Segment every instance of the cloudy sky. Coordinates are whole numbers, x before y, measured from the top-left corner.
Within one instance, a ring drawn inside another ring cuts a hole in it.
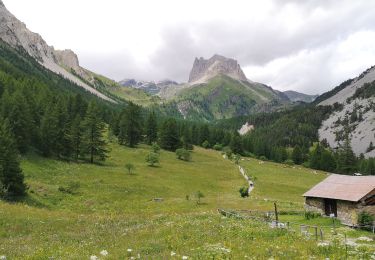
[[[126,0],[2,0],[8,9],[27,25],[29,29],[39,33],[51,45],[59,49],[73,49],[79,56],[81,65],[85,67],[114,79],[133,78],[148,80],[156,80],[168,78],[182,82],[186,82],[195,57],[211,57],[214,53],[237,59],[249,79],[268,84],[279,90],[292,89],[312,94],[325,92],[348,78],[354,77],[370,66],[375,65],[375,1],[365,0],[261,0],[257,1],[243,0]]]

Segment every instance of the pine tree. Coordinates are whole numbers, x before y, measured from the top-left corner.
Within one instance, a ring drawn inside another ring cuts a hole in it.
[[[129,146],[130,147],[134,147],[141,141],[142,133],[141,113],[140,109],[137,105],[130,103],[127,108],[123,111],[120,122],[119,136],[119,140],[120,144],[125,144]]]
[[[302,151],[299,145],[296,145],[293,150],[292,155],[292,159],[295,164],[301,164],[303,161],[303,156]]]
[[[56,108],[54,107],[50,107],[50,109],[47,109],[44,114],[41,121],[40,132],[41,138],[40,145],[40,149],[43,155],[46,156],[50,156],[55,153],[56,153],[58,149],[59,133],[60,129],[59,128],[58,116],[56,112]]]
[[[147,144],[151,145],[152,143],[157,141],[157,124],[156,117],[154,111],[152,111],[149,115],[147,120],[146,127]]]
[[[338,153],[337,168],[337,172],[345,174],[350,174],[354,172],[355,172],[357,159],[351,147],[350,141],[348,135],[346,135],[345,140],[343,145],[340,149]]]
[[[95,159],[101,160],[105,160],[108,152],[106,148],[106,143],[103,137],[103,133],[105,129],[105,125],[100,116],[99,110],[97,106],[94,102],[91,102],[88,107],[87,112],[85,118],[83,122],[83,127],[84,131],[83,138],[84,149],[85,153],[89,155],[90,159],[90,163],[94,163]]]
[[[161,128],[160,135],[160,144],[163,149],[171,151],[175,151],[176,149],[180,147],[180,140],[178,132],[177,123],[175,119],[167,119],[163,124]]]
[[[237,154],[241,154],[243,153],[243,149],[242,142],[241,138],[238,132],[236,131],[234,131],[232,135],[232,138],[230,144],[230,149],[231,149],[233,153]]]
[[[73,153],[73,157],[76,161],[78,160],[80,155],[81,155],[82,145],[82,119],[78,113],[76,117],[73,121],[70,130],[70,140]]]
[[[5,123],[0,123],[0,194],[8,198],[12,198],[21,196],[25,195],[27,187],[24,182],[24,177],[20,165],[18,158],[18,153],[16,143],[9,126],[9,122],[6,121]]]
[[[321,163],[322,153],[324,149],[319,143],[318,143],[314,149],[313,150],[310,157],[310,167],[314,169],[321,169]]]

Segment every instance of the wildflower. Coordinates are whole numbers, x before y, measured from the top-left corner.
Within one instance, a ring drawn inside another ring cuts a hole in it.
[[[329,246],[329,244],[325,242],[319,242],[317,245],[320,247],[324,247]]]
[[[108,251],[107,250],[103,250],[99,253],[103,256],[107,256],[108,255]]]
[[[7,259],[5,255],[1,255],[3,256],[0,256],[0,260],[6,260]]]
[[[373,240],[371,238],[362,236],[363,237],[358,237],[357,240],[359,241],[363,241],[370,242]]]
[[[171,256],[175,256],[177,254],[175,252],[171,251]]]
[[[127,252],[131,253],[133,250],[131,249],[127,249]]]
[[[90,255],[90,260],[98,260],[99,259],[96,255],[92,255],[91,257]]]
[[[184,260],[188,259],[188,256],[182,256],[182,259]]]

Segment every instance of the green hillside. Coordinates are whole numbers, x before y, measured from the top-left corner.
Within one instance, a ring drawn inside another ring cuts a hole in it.
[[[208,83],[186,88],[179,92],[175,99],[186,118],[193,119],[200,119],[209,120],[229,118],[238,116],[247,115],[251,113],[277,108],[282,104],[280,96],[269,88],[263,85],[257,83],[241,82],[224,75],[219,75],[210,80]]]
[[[29,187],[28,196],[25,201],[12,204],[0,201],[0,255],[5,255],[9,259],[89,259],[92,254],[104,259],[123,259],[133,257],[144,259],[168,259],[175,253],[175,257],[187,256],[191,259],[242,259],[247,256],[257,259],[267,259],[271,257],[278,259],[298,259],[310,257],[337,259],[344,256],[346,248],[341,246],[319,247],[316,242],[301,237],[298,233],[272,229],[262,222],[250,219],[244,220],[225,218],[216,212],[217,208],[257,210],[273,210],[273,200],[277,200],[280,210],[303,210],[303,199],[300,194],[324,178],[324,173],[313,174],[310,169],[294,168],[268,162],[261,164],[256,160],[246,160],[241,162],[251,176],[256,177],[254,193],[247,199],[240,198],[238,188],[245,184],[235,164],[222,158],[220,152],[195,148],[192,162],[184,162],[176,159],[175,153],[161,151],[161,163],[159,167],[147,167],[144,159],[150,148],[145,146],[135,149],[126,148],[112,143],[110,156],[103,166],[70,163],[43,158],[32,154],[23,157],[22,165]],[[331,220],[318,218],[306,223],[328,225]],[[135,165],[134,174],[128,174],[124,166],[128,161]],[[301,216],[280,216],[282,218],[295,221],[306,222]],[[200,190],[205,196],[198,206],[194,194]],[[353,235],[352,231],[340,227],[339,231]],[[100,255],[101,250],[107,250],[109,254],[105,258]],[[369,256],[370,249],[362,249],[362,255]],[[162,202],[154,202],[153,198],[162,198]]]

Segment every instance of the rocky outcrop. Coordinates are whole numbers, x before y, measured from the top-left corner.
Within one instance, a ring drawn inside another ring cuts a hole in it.
[[[53,72],[60,75],[82,87],[101,98],[112,102],[112,100],[84,82],[80,78],[84,79],[86,81],[93,81],[92,76],[79,66],[78,57],[72,50],[57,51],[51,46],[49,46],[39,34],[31,32],[26,26],[7,10],[3,3],[0,0],[0,39],[14,48],[22,48],[31,56],[37,60],[42,65]],[[72,68],[77,75],[73,75],[71,72]]]
[[[364,154],[365,157],[375,157],[375,150],[369,150],[369,145],[371,142],[375,145],[375,96],[361,97],[354,96],[357,90],[362,91],[366,84],[368,83],[375,82],[375,68],[373,67],[363,73],[358,77],[347,82],[349,84],[341,85],[339,87],[339,91],[335,91],[326,99],[321,101],[318,105],[332,105],[336,104],[337,109],[330,114],[329,117],[324,120],[319,130],[319,137],[321,141],[324,140],[329,144],[331,148],[338,149],[344,142],[344,138],[347,133],[349,136],[352,148],[356,155]],[[372,83],[369,88],[374,87]],[[323,96],[329,94],[329,93],[321,95]]]
[[[243,136],[244,135],[245,135],[255,129],[254,125],[250,125],[247,121],[238,131],[239,134]]]
[[[227,58],[219,55],[215,55],[206,61],[204,58],[196,58],[194,62],[193,67],[190,73],[189,80],[189,84],[195,84],[206,83],[210,79],[220,74],[228,76],[234,79],[244,81],[248,81],[240,66],[236,60]]]

